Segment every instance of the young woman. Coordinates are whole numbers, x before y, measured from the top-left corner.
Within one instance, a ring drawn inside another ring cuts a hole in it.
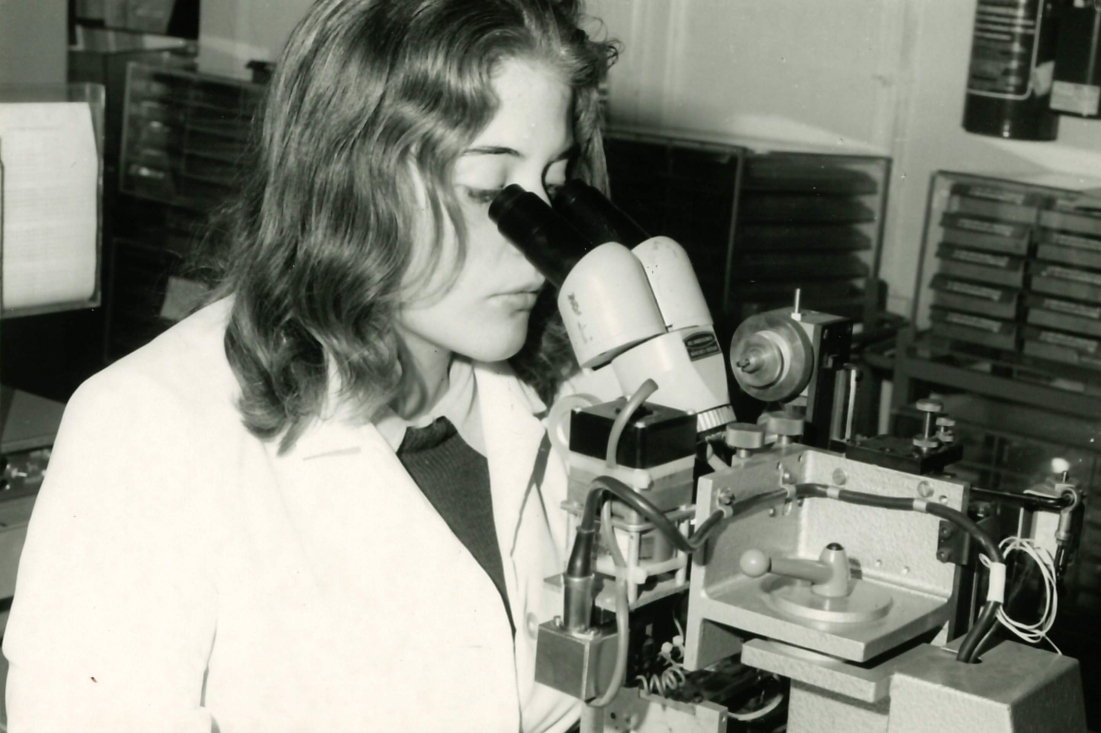
[[[10,662],[7,703],[11,731],[258,731],[564,731],[578,718],[578,703],[533,681],[537,627],[562,611],[543,581],[563,568],[565,471],[549,450],[540,416],[571,365],[558,330],[541,308],[542,277],[496,230],[486,212],[496,192],[513,183],[544,196],[571,175],[604,184],[596,88],[614,52],[579,29],[580,10],[571,0],[320,0],[292,34],[270,85],[255,167],[234,214],[218,300],[86,383],[70,401],[31,524],[3,649]]]

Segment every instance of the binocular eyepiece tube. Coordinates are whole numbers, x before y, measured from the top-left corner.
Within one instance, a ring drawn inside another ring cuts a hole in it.
[[[498,228],[555,287],[559,287],[579,260],[595,247],[613,241],[630,248],[650,238],[646,232],[595,188],[579,180],[571,180],[556,190],[552,198],[553,208],[536,195],[515,184],[508,186],[495,197],[489,208],[489,216]]]

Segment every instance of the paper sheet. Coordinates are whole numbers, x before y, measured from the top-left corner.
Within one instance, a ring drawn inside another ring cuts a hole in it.
[[[98,157],[89,105],[83,101],[58,103],[0,103],[0,199],[3,309],[24,308],[87,300],[96,292]]]

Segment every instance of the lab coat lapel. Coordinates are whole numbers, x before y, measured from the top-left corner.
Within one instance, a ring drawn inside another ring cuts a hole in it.
[[[534,394],[528,393],[506,365],[480,364],[475,366],[477,391],[488,462],[495,521],[499,544],[503,555],[510,558],[515,548],[516,538],[526,501],[541,500],[532,482],[541,480],[541,476],[533,476],[533,469],[540,469],[546,460],[538,460],[545,430],[535,413],[543,409],[543,405]]]

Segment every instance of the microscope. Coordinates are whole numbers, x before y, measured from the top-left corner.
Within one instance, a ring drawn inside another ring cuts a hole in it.
[[[1077,661],[1017,642],[990,643],[1005,599],[1006,567],[999,544],[967,512],[974,488],[944,471],[962,455],[949,418],[930,400],[924,431],[913,438],[855,436],[851,430],[857,369],[848,361],[853,324],[845,319],[793,306],[755,315],[738,326],[729,349],[729,370],[738,388],[770,406],[756,423],[738,422],[730,406],[727,368],[704,297],[684,249],[669,237],[651,237],[596,190],[576,180],[556,191],[551,205],[517,186],[506,187],[489,208],[492,220],[558,290],[558,305],[579,363],[598,388],[561,398],[550,411],[549,431],[567,461],[569,541],[563,572],[545,581],[562,599],[562,615],[539,627],[535,680],[583,701],[582,731],[712,731],[775,730],[777,709],[785,705],[789,733],[1085,731],[1084,705]],[[1079,490],[1065,477],[1034,496],[1036,530],[1070,547]],[[959,613],[968,564],[981,554],[987,595],[977,614]],[[759,705],[732,709],[711,691],[759,693]],[[662,640],[653,630],[674,625],[676,633]]]

